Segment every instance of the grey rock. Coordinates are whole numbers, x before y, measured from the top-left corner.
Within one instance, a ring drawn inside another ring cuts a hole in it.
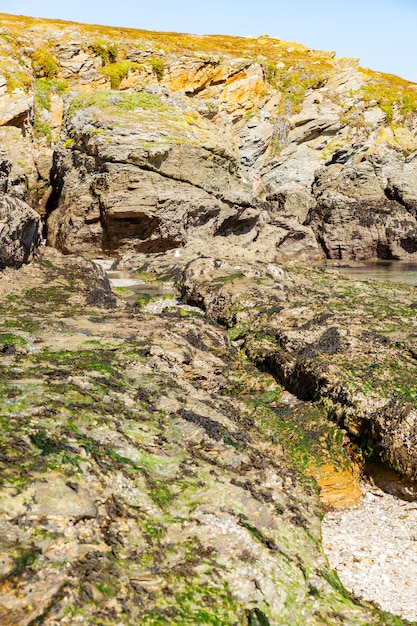
[[[41,235],[42,229],[40,215],[23,202],[18,199],[8,195],[4,194],[0,196],[0,269],[7,267],[13,267],[17,268],[31,260],[35,252],[41,241]]]
[[[0,128],[0,140],[4,154],[4,159],[9,161],[6,188],[3,183],[3,191],[7,191],[18,198],[26,202],[35,209],[39,199],[43,194],[45,190],[46,181],[49,181],[49,173],[51,162],[51,158],[47,158],[48,152],[51,153],[51,150],[38,151],[38,155],[45,163],[41,174],[38,166],[36,162],[37,158],[36,152],[28,142],[21,129],[13,126],[4,126]],[[5,166],[4,161],[1,168],[5,175]]]
[[[316,195],[317,205],[311,212],[309,222],[325,251],[328,258],[362,260],[372,258],[408,259],[417,258],[417,224],[412,211],[412,192],[407,197],[408,182],[411,177],[407,175],[384,189],[382,178],[376,174],[375,169],[370,162],[366,161],[358,164],[330,165],[317,173],[313,189]],[[405,198],[410,202],[407,209]]]
[[[275,130],[273,121],[269,117],[259,114],[251,117],[242,128],[240,132],[240,140],[239,147],[241,164],[246,170],[255,167],[259,164],[260,158],[264,157],[274,136]]]

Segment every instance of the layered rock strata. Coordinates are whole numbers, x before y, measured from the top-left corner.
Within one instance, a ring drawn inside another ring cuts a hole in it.
[[[17,196],[48,217],[48,240],[65,252],[165,251],[194,240],[216,244],[229,235],[238,248],[280,262],[296,258],[308,263],[323,257],[360,260],[370,258],[412,259],[416,258],[415,175],[417,91],[412,83],[360,68],[357,61],[268,38],[197,37],[91,26],[3,15],[0,48],[0,131],[4,139],[4,149],[13,166],[12,179]],[[18,155],[15,147],[25,145],[25,159]]]

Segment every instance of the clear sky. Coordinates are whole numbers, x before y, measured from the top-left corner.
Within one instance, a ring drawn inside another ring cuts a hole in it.
[[[417,82],[417,0],[204,0],[199,3],[195,0],[67,0],[0,0],[0,12],[116,26],[126,26],[134,28],[202,34],[223,34],[249,36],[265,34],[284,40],[295,41],[314,48],[336,51],[338,56],[359,57],[362,66],[389,73],[393,73]]]

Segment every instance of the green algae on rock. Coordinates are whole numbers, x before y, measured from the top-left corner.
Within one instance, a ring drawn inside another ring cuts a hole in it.
[[[272,410],[283,392],[271,376],[254,368],[234,349],[223,329],[205,320],[191,317],[145,316],[111,297],[100,271],[87,262],[45,251],[40,261],[20,270],[18,283],[9,269],[1,282],[1,298],[16,296],[7,324],[0,329],[7,336],[11,319],[26,326],[28,314],[38,322],[25,331],[26,349],[2,354],[1,415],[1,516],[4,529],[0,562],[2,619],[6,624],[59,623],[228,624],[391,624],[391,618],[350,598],[329,571],[320,546],[320,506],[312,483],[304,478],[284,449],[285,439],[271,437],[264,410]],[[52,310],[32,295],[44,292],[45,285],[67,294],[67,299],[56,296]],[[100,285],[104,295],[91,297]]]
[[[249,626],[406,623],[350,596],[328,565],[321,547],[320,524],[327,493],[341,486],[351,499],[358,496],[358,465],[365,456],[378,456],[409,477],[416,477],[415,296],[412,288],[353,281],[317,268],[300,266],[321,259],[416,258],[416,90],[404,80],[359,69],[357,61],[268,38],[201,37],[110,28],[3,15],[0,45],[0,133],[4,150],[0,165],[0,189],[17,197],[1,197],[32,220],[33,236],[24,241],[21,218],[6,244],[0,283],[0,620],[6,624],[241,624]],[[112,293],[108,279],[95,263],[70,253],[83,253],[89,256],[126,253],[115,265],[129,265],[147,285],[133,308]],[[183,306],[155,309],[140,306],[154,295],[153,284],[169,279],[182,288]],[[69,256],[40,247],[40,218],[23,201],[45,216],[47,241]],[[277,266],[295,259],[297,265]]]

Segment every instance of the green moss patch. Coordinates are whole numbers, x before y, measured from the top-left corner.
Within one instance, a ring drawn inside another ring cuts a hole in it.
[[[128,61],[120,61],[122,62],[107,64],[101,68],[100,72],[110,80],[111,88],[116,90],[119,89],[122,80],[128,76],[129,72],[136,69],[140,69],[140,65],[136,63]]]
[[[111,63],[115,63],[117,59],[119,46],[117,42],[101,39],[90,42],[89,47],[95,55],[100,57],[102,62],[103,67]]]
[[[35,76],[38,78],[52,79],[56,77],[59,72],[59,65],[57,61],[51,53],[46,49],[42,48],[38,48],[33,52],[32,59],[32,66]]]
[[[121,92],[116,95],[111,92],[102,91],[78,95],[71,103],[68,109],[68,114],[72,114],[76,111],[95,106],[104,109],[116,109],[131,111],[138,109],[150,109],[163,110],[163,105],[160,97],[149,93],[125,93]]]
[[[13,346],[21,348],[25,348],[27,345],[27,340],[20,336],[9,333],[0,333],[0,350],[5,348],[8,346]]]
[[[151,294],[147,293],[141,293],[136,299],[133,304],[134,307],[138,308],[142,308],[146,306],[148,304],[157,299],[157,297]]]
[[[62,80],[52,79],[37,79],[35,83],[35,105],[41,109],[50,111],[51,107],[51,94],[63,95],[68,88],[68,86],[66,82]]]

